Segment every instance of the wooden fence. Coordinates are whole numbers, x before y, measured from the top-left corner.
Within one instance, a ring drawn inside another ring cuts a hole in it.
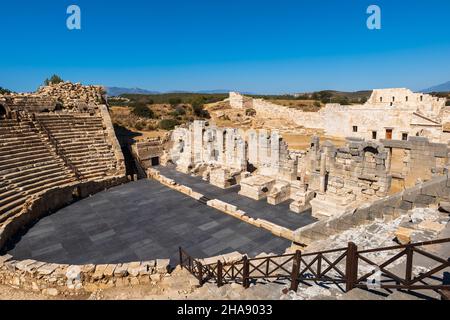
[[[237,282],[248,288],[251,282],[260,279],[288,279],[291,284],[290,289],[296,291],[300,283],[321,282],[333,283],[344,291],[349,291],[355,288],[368,288],[373,285],[383,289],[396,289],[413,290],[428,289],[437,291],[444,290],[450,290],[450,285],[444,284],[440,272],[450,267],[450,257],[442,258],[423,250],[424,247],[450,242],[450,238],[438,240],[402,245],[366,250],[361,250],[351,241],[346,248],[342,248],[312,253],[303,253],[299,250],[291,254],[260,257],[251,259],[244,255],[240,260],[228,263],[219,260],[210,264],[202,264],[201,260],[192,257],[180,247],[179,251],[180,265],[185,268],[199,280],[200,286],[209,281],[216,282],[219,287],[226,283]],[[414,264],[416,258],[420,255],[429,259],[434,263],[431,269],[414,275],[415,268],[420,266]],[[384,262],[374,262],[374,258],[368,256],[376,256],[383,252],[392,255]],[[388,270],[388,266],[394,267],[396,271]],[[399,275],[399,271],[404,271],[404,276]],[[371,279],[378,274],[378,279]]]

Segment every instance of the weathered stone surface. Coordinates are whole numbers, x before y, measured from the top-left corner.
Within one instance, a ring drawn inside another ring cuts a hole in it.
[[[407,244],[411,243],[411,236],[415,230],[407,228],[403,227],[399,227],[395,234],[396,237],[401,244]]]
[[[437,222],[426,220],[418,224],[417,229],[430,231],[438,233],[445,229],[445,225]]]
[[[49,275],[53,273],[58,267],[58,265],[56,264],[46,264],[42,266],[36,271],[40,274],[43,275]]]
[[[170,259],[157,259],[156,262],[157,272],[160,273],[165,273],[169,271],[170,263]]]
[[[440,202],[439,205],[439,210],[443,211],[444,212],[450,213],[450,202]]]
[[[12,256],[8,254],[0,256],[0,265],[12,259]]]

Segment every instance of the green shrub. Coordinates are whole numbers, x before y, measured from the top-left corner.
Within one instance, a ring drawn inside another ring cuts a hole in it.
[[[182,106],[177,106],[175,110],[171,114],[175,117],[186,115],[186,111],[184,107]]]
[[[450,100],[447,100],[446,102],[446,106],[450,106]]]
[[[5,88],[1,87],[0,88],[0,94],[7,94],[11,93],[11,91]]]
[[[171,98],[169,99],[169,103],[171,106],[175,106],[183,102],[182,101],[180,98]]]
[[[143,124],[141,122],[137,122],[135,125],[135,129],[136,129],[140,131],[143,129]]]
[[[133,107],[132,113],[137,116],[140,117],[145,118],[152,119],[155,117],[154,113],[146,104],[142,103],[135,103]]]
[[[208,111],[204,109],[204,99],[203,97],[199,97],[191,102],[192,107],[195,115],[202,118],[210,118],[209,112]]]
[[[44,84],[47,86],[51,84],[57,84],[65,81],[60,77],[57,75],[55,74],[49,78],[45,79]]]
[[[318,101],[314,101],[313,106],[314,104],[314,107],[320,108],[321,107],[321,103]]]
[[[159,122],[159,128],[165,130],[170,131],[168,130],[172,130],[176,127],[175,126],[179,125],[179,123],[177,120],[173,119],[164,119]]]

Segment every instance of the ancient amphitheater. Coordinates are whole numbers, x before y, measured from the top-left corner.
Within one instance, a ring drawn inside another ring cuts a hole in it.
[[[337,146],[314,135],[307,150],[292,150],[283,138],[282,130],[223,128],[201,120],[174,129],[166,139],[152,139],[127,146],[117,140],[109,113],[107,100],[101,87],[62,83],[41,88],[33,94],[5,94],[0,100],[0,284],[46,294],[80,295],[101,289],[155,285],[169,278],[196,282],[190,289],[193,298],[332,299],[373,298],[403,299],[448,297],[449,284],[450,230],[449,222],[450,198],[448,127],[449,113],[444,100],[402,89],[375,90],[366,104],[353,106],[328,105],[317,112],[304,112],[232,93],[227,101],[234,109],[254,109],[257,117],[294,121],[300,127],[323,130],[329,135],[345,139],[345,144]]]

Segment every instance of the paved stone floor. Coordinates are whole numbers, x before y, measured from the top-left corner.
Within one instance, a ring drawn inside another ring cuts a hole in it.
[[[215,198],[237,206],[240,209],[244,211],[251,217],[265,219],[278,225],[294,230],[317,221],[311,214],[310,210],[300,214],[297,214],[289,210],[289,205],[291,201],[286,201],[276,206],[268,204],[266,198],[258,201],[239,195],[240,186],[235,186],[225,190],[212,185],[205,181],[200,177],[192,176],[176,171],[174,166],[158,166],[157,169],[165,176],[172,179],[181,184],[191,187],[194,191],[199,192],[211,199]]]
[[[82,264],[91,263],[113,263],[155,259],[160,258],[171,258],[173,264],[178,264],[178,247],[181,246],[195,257],[207,257],[237,251],[253,256],[263,252],[283,253],[290,244],[287,240],[276,237],[266,230],[257,228],[200,203],[193,199],[166,187],[155,181],[145,179],[116,187],[75,203],[55,213],[40,220],[23,235],[17,237],[15,245],[9,248],[9,253],[17,259],[30,259],[58,263]]]

